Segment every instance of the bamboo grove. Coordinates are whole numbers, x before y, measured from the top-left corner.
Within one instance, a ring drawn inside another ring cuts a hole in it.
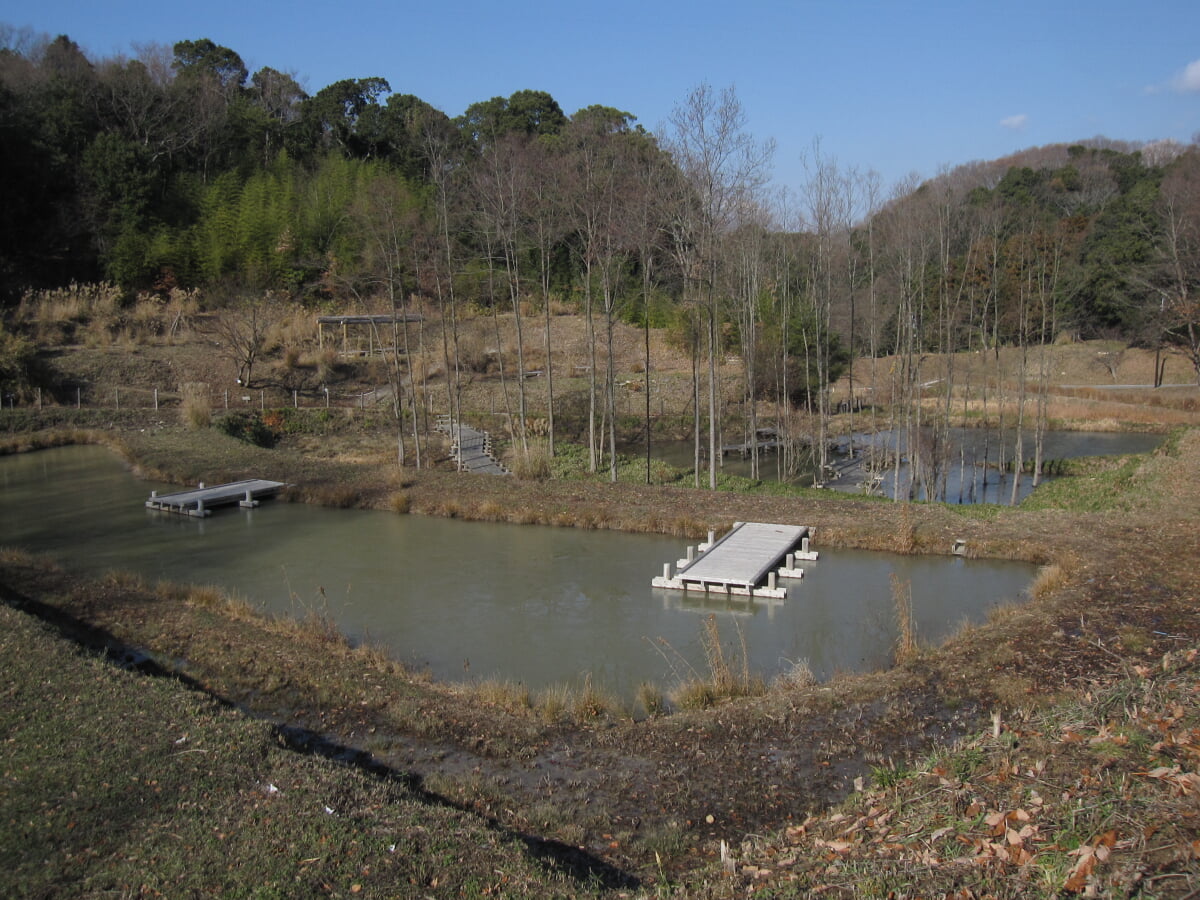
[[[702,84],[681,100],[660,135],[645,131],[631,113],[597,104],[566,115],[550,94],[530,89],[476,103],[455,119],[377,77],[342,80],[308,94],[291,75],[266,67],[250,75],[237,52],[204,39],[141,49],[136,56],[89,60],[68,37],[47,38],[0,26],[0,157],[5,195],[0,215],[0,299],[10,312],[28,291],[76,282],[111,281],[132,298],[184,287],[201,289],[209,306],[248,306],[267,295],[317,310],[401,311],[416,303],[437,310],[445,365],[444,405],[455,415],[464,360],[456,325],[468,311],[511,318],[517,339],[502,369],[517,374],[513,443],[528,453],[530,404],[523,375],[532,345],[548,363],[554,339],[554,311],[571,310],[586,319],[590,356],[586,427],[590,467],[616,474],[617,410],[612,344],[619,321],[645,326],[645,417],[650,419],[650,328],[663,328],[691,355],[696,482],[715,487],[722,429],[741,431],[752,444],[764,421],[784,437],[779,468],[799,467],[799,448],[808,447],[827,470],[832,416],[847,412],[909,435],[914,474],[898,497],[941,495],[947,462],[937,448],[964,397],[1009,411],[1018,461],[1026,433],[1038,449],[1046,421],[1039,398],[1058,339],[1108,337],[1184,355],[1200,377],[1200,147],[1166,143],[1138,146],[1100,139],[1030,150],[1007,160],[964,165],[928,180],[884,186],[875,173],[845,169],[814,145],[805,160],[806,181],[791,193],[771,187],[772,144],[749,135],[737,95]],[[1015,398],[988,396],[1002,381],[956,371],[953,353],[1019,348],[1023,362]],[[554,454],[556,373],[548,368],[537,404]],[[395,384],[408,384],[414,429],[420,405],[398,357]],[[933,354],[947,361],[932,378],[925,360]],[[730,368],[739,373],[736,397],[726,388]],[[899,464],[895,454],[880,454],[876,468]],[[844,395],[834,398],[829,386],[849,379]],[[7,358],[2,378],[20,381]]]

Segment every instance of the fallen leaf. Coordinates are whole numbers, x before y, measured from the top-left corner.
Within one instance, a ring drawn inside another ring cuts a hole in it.
[[[844,853],[853,847],[853,843],[848,841],[826,841],[818,838],[815,842],[816,846],[824,847],[838,853]]]

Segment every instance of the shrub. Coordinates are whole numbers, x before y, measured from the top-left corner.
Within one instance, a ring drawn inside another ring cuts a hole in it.
[[[0,322],[0,381],[7,391],[23,394],[31,382],[31,371],[36,358],[36,347],[29,341],[22,337],[9,333]]]
[[[217,424],[221,431],[230,436],[259,447],[270,448],[274,447],[278,439],[278,435],[265,423],[260,415],[254,413],[235,412],[224,415]]]

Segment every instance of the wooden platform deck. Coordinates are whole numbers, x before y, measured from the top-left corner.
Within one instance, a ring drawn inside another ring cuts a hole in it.
[[[208,487],[202,483],[198,488],[161,495],[154,491],[145,504],[147,508],[198,517],[209,516],[213,507],[236,504],[244,508],[250,508],[258,505],[260,499],[276,495],[287,484],[279,482],[257,479],[241,481]]]
[[[700,555],[694,556],[690,547],[687,560],[680,560],[678,572],[672,577],[669,562],[664,568],[663,576],[654,578],[652,586],[688,591],[715,592],[753,597],[782,598],[786,596],[786,588],[776,585],[776,577],[797,578],[803,576],[803,571],[795,567],[795,559],[816,559],[816,553],[807,548],[811,532],[810,527],[761,523],[737,523],[732,530],[718,541],[700,547]]]

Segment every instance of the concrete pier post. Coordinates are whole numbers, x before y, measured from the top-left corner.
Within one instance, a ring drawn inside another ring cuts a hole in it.
[[[795,556],[792,552],[786,555],[786,568],[790,570],[795,568]]]
[[[669,562],[664,564],[663,571],[663,578],[669,581],[672,576],[671,570],[673,565]]]
[[[708,530],[708,538],[707,542],[710,547],[715,543],[715,532],[712,530]]]
[[[768,573],[768,588],[772,590],[776,590],[777,580],[777,572],[773,570]]]
[[[806,553],[809,552],[809,544],[810,540],[808,536],[802,538],[801,547],[802,552]]]

